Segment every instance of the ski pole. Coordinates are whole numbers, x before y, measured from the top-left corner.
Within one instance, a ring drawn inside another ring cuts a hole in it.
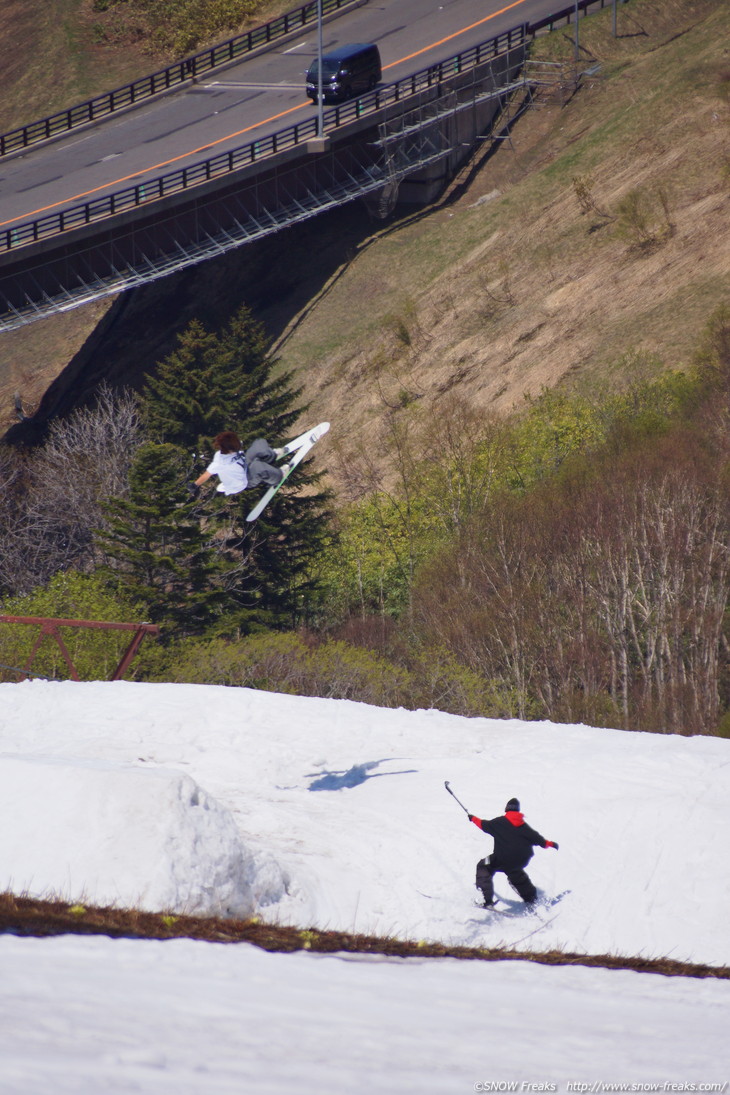
[[[449,781],[445,781],[444,785],[446,789],[452,796],[464,811],[469,815],[469,811],[463,804],[456,795],[451,788]]]

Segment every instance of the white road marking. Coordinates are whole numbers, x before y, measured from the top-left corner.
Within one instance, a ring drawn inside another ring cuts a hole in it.
[[[258,83],[218,82],[214,84],[197,85],[199,90],[212,90],[216,89],[229,90],[268,90],[272,89],[277,90],[301,90],[301,84],[287,83]]]

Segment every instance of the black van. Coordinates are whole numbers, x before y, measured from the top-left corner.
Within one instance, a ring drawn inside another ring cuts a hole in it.
[[[381,79],[381,60],[378,48],[375,44],[349,44],[322,55],[322,81],[323,99],[335,101],[343,100],[373,89]],[[315,59],[308,70],[306,80],[306,94],[317,103],[319,68],[318,59]]]

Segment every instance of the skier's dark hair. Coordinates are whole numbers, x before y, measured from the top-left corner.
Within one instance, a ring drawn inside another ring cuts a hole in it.
[[[219,450],[222,454],[228,454],[238,452],[241,448],[241,443],[237,435],[232,431],[223,431],[214,438],[214,442],[215,448]]]

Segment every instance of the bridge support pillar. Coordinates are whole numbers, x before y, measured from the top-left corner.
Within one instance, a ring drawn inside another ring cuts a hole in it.
[[[331,138],[328,136],[322,136],[320,137],[314,137],[307,140],[306,145],[307,152],[311,154],[320,154],[329,150],[331,145]]]

